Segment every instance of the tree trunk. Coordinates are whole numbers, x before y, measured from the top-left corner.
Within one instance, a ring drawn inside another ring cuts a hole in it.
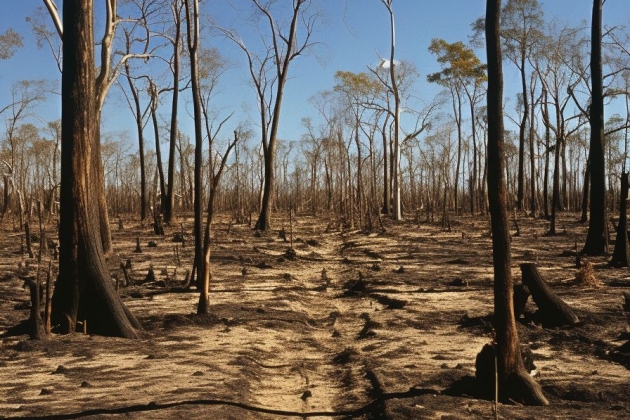
[[[630,260],[630,248],[628,238],[627,206],[628,192],[628,172],[623,171],[621,175],[621,183],[619,209],[619,218],[616,237],[615,246],[610,264],[616,267],[628,267]]]
[[[386,132],[386,128],[388,124],[388,117],[386,117],[382,130],[383,150],[383,201],[382,214],[389,214],[390,210],[390,199],[389,180],[388,176],[389,172],[388,163],[388,145]]]
[[[591,39],[591,71],[592,101],[590,109],[590,119],[591,131],[589,159],[590,163],[591,186],[590,191],[590,212],[589,227],[585,244],[582,253],[589,255],[600,255],[607,251],[608,242],[606,213],[607,209],[606,202],[605,167],[604,154],[604,114],[603,91],[602,61],[601,40],[602,34],[601,30],[602,22],[602,0],[593,0]]]
[[[87,320],[89,333],[132,338],[137,337],[136,329],[140,328],[139,323],[125,307],[114,289],[105,261],[99,225],[99,213],[91,211],[98,203],[99,198],[93,187],[94,171],[99,171],[93,164],[92,150],[98,143],[94,83],[94,54],[92,1],[76,0],[65,0],[63,4],[64,29],[62,89],[62,139],[60,217],[59,238],[60,242],[59,275],[53,295],[52,314],[54,324],[61,324],[61,332],[71,332],[75,330],[77,320]]]
[[[156,91],[152,93],[151,114],[154,132],[155,142],[156,162],[160,185],[159,184],[160,192],[160,212],[164,215],[164,209],[166,204],[167,198],[165,181],[163,168],[159,135],[159,127],[157,119],[157,110],[158,102],[156,87],[151,88]]]
[[[514,314],[513,295],[513,284],[511,274],[511,258],[507,208],[507,194],[504,176],[504,135],[502,103],[503,89],[503,80],[501,62],[500,31],[500,0],[488,0],[486,12],[486,42],[488,69],[488,91],[487,95],[488,135],[487,157],[488,161],[488,195],[491,218],[494,274],[494,317],[496,336],[497,374],[500,398],[504,401],[512,400],[531,405],[544,405],[548,403],[540,387],[525,370],[520,352],[520,347]]]
[[[134,114],[139,147],[138,149],[140,164],[140,218],[141,222],[144,222],[147,216],[146,183],[145,164],[144,143],[142,113],[140,104],[140,100],[138,92],[132,81],[130,68],[127,61],[125,64],[125,73],[127,80],[133,99],[133,108],[132,109]],[[130,45],[129,38],[127,41],[127,48],[129,51]]]
[[[531,294],[534,301],[538,307],[541,321],[544,326],[550,328],[575,325],[579,323],[580,321],[571,308],[554,293],[542,277],[534,263],[525,263],[521,265],[523,283],[528,289]]]
[[[175,23],[175,35],[173,45],[173,86],[171,108],[170,132],[167,177],[167,183],[166,200],[162,204],[164,212],[164,219],[165,223],[170,224],[174,221],[174,213],[175,191],[174,187],[175,173],[175,155],[178,132],[177,115],[178,109],[180,66],[180,55],[179,51],[181,35],[181,15],[179,1],[171,6]]]

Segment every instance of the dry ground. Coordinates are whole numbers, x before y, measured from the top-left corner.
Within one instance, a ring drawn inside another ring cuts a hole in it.
[[[450,232],[426,221],[386,224],[384,232],[370,234],[340,230],[325,219],[299,215],[292,226],[295,258],[286,251],[291,245],[277,235],[282,227],[291,238],[289,222],[276,219],[273,234],[258,237],[247,225],[233,225],[225,215],[214,226],[213,277],[211,287],[212,316],[194,316],[198,294],[181,288],[192,257],[192,241],[185,247],[171,240],[180,228],[167,229],[165,238],[153,236],[151,228],[128,218],[122,231],[114,229],[115,250],[123,261],[130,259],[133,284],[119,292],[146,329],[137,341],[78,334],[31,342],[26,335],[11,335],[6,332],[29,316],[28,294],[18,277],[18,262],[25,261],[20,249],[20,234],[5,220],[0,237],[0,334],[5,333],[0,345],[0,418],[130,418],[145,419],[201,418],[216,419],[340,418],[443,419],[493,418],[492,403],[479,397],[473,380],[476,354],[490,339],[488,316],[492,311],[492,270],[488,219],[464,217],[454,219]],[[533,351],[537,376],[552,404],[544,408],[499,405],[499,417],[522,419],[561,418],[630,419],[630,379],[628,358],[616,355],[615,349],[627,340],[627,321],[621,308],[623,290],[630,290],[630,270],[606,268],[607,257],[593,259],[597,278],[604,284],[598,288],[580,287],[572,282],[575,276],[575,241],[582,244],[586,228],[575,221],[576,215],[566,214],[559,224],[561,235],[546,237],[547,221],[520,218],[520,235],[513,237],[513,274],[520,280],[519,262],[534,261],[558,295],[574,308],[584,325],[569,329],[545,329],[535,323],[533,302],[519,325],[521,342]],[[151,264],[158,276],[155,282],[144,281]],[[134,253],[137,236],[144,252]],[[35,260],[29,262],[31,274],[37,269]]]

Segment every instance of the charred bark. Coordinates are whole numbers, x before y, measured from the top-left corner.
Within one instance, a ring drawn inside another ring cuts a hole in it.
[[[507,209],[507,191],[504,175],[504,152],[503,100],[503,79],[501,62],[500,29],[500,18],[501,0],[488,0],[486,6],[486,44],[488,68],[488,91],[487,95],[488,135],[487,153],[488,159],[488,196],[491,218],[494,274],[494,320],[496,333],[497,375],[499,391],[499,398],[503,401],[515,401],[531,405],[545,405],[549,403],[542,393],[541,387],[532,379],[525,369],[520,352],[520,347],[514,314],[513,293],[513,284],[511,274],[511,256]]]
[[[90,328],[90,333],[131,338],[137,337],[136,329],[141,325],[125,307],[115,290],[109,274],[104,255],[99,224],[99,212],[90,211],[98,206],[99,200],[98,192],[93,189],[96,169],[93,164],[93,148],[98,145],[98,128],[95,123],[96,119],[94,72],[93,1],[67,0],[63,4],[64,29],[62,89],[62,140],[60,218],[59,238],[60,244],[59,274],[52,300],[52,321],[60,332],[72,332],[76,326],[77,320],[87,320]]]
[[[602,62],[602,0],[593,0],[591,36],[591,80],[592,96],[589,120],[591,127],[589,156],[591,181],[590,192],[590,216],[588,233],[582,253],[589,255],[603,255],[607,250],[608,245],[607,224],[607,217],[604,144],[604,112],[603,89]]]
[[[619,221],[617,227],[617,232],[614,250],[610,265],[617,267],[628,267],[630,260],[630,249],[628,237],[627,207],[628,191],[628,174],[624,171],[621,175],[621,184],[619,210]]]
[[[525,263],[520,265],[522,272],[522,280],[529,290],[534,301],[539,309],[540,319],[544,327],[556,327],[577,325],[580,321],[571,308],[553,292],[541,275],[534,263]]]

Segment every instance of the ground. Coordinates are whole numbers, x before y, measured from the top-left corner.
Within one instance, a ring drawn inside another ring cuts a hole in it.
[[[80,333],[35,341],[11,331],[29,315],[29,295],[18,275],[36,275],[38,260],[25,258],[14,221],[1,222],[0,252],[0,418],[106,418],[163,419],[186,418],[239,419],[317,418],[358,419],[494,419],[492,402],[481,397],[474,379],[476,354],[491,340],[492,288],[491,242],[487,217],[452,217],[449,230],[420,216],[418,220],[384,224],[384,230],[370,233],[344,230],[324,217],[298,215],[293,221],[276,214],[273,233],[258,236],[247,224],[233,224],[228,215],[220,215],[213,228],[211,315],[200,317],[195,314],[198,292],[184,288],[184,279],[192,261],[191,219],[167,229],[163,238],[130,216],[113,223],[114,248],[120,259],[111,258],[112,268],[130,259],[132,285],[123,288],[122,272],[115,272],[124,301],[145,327],[138,341],[103,337]],[[586,229],[573,214],[562,214],[558,236],[546,236],[548,221],[521,216],[512,227],[513,275],[520,282],[520,263],[534,261],[555,292],[574,309],[582,323],[572,328],[546,329],[536,323],[535,305],[531,300],[518,324],[521,343],[533,352],[536,376],[551,404],[546,408],[498,404],[499,419],[593,418],[604,419],[630,418],[630,381],[628,357],[615,350],[629,339],[622,292],[630,289],[630,270],[607,268],[608,257],[591,258],[600,287],[577,284],[575,246],[583,243]],[[147,283],[145,276],[152,265],[157,278]],[[41,266],[47,269],[50,256],[46,251]],[[138,237],[142,252],[135,252]]]

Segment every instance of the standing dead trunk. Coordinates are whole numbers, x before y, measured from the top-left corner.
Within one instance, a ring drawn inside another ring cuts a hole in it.
[[[604,147],[604,110],[602,64],[602,10],[603,0],[593,0],[591,36],[591,79],[592,97],[589,120],[591,127],[589,156],[591,184],[590,193],[590,216],[588,233],[582,253],[589,255],[600,255],[607,251],[608,245],[607,225],[606,186]]]
[[[98,143],[94,83],[93,4],[91,0],[66,0],[63,4],[64,29],[62,89],[62,141],[59,239],[60,243],[59,274],[52,300],[52,324],[61,325],[60,330],[67,333],[75,330],[77,320],[88,320],[90,333],[131,338],[137,337],[136,329],[141,327],[133,315],[127,310],[114,289],[105,260],[99,225],[99,214],[92,211],[99,204],[98,192],[93,189],[96,168],[93,164],[93,149]]]
[[[525,369],[521,355],[514,313],[510,242],[508,226],[507,201],[507,193],[504,175],[504,133],[502,104],[503,90],[503,80],[501,62],[500,29],[500,12],[501,0],[488,0],[486,11],[486,44],[488,63],[488,91],[487,95],[488,135],[487,155],[488,161],[488,197],[491,217],[494,275],[494,321],[496,333],[496,343],[495,348],[499,399],[506,401],[511,400],[532,405],[544,405],[548,404],[539,385],[534,381]],[[477,377],[488,377],[482,374]]]
[[[630,260],[630,248],[628,238],[627,206],[628,192],[628,172],[623,171],[621,175],[621,183],[619,209],[619,221],[617,227],[617,232],[614,251],[610,264],[616,267],[628,267]]]

